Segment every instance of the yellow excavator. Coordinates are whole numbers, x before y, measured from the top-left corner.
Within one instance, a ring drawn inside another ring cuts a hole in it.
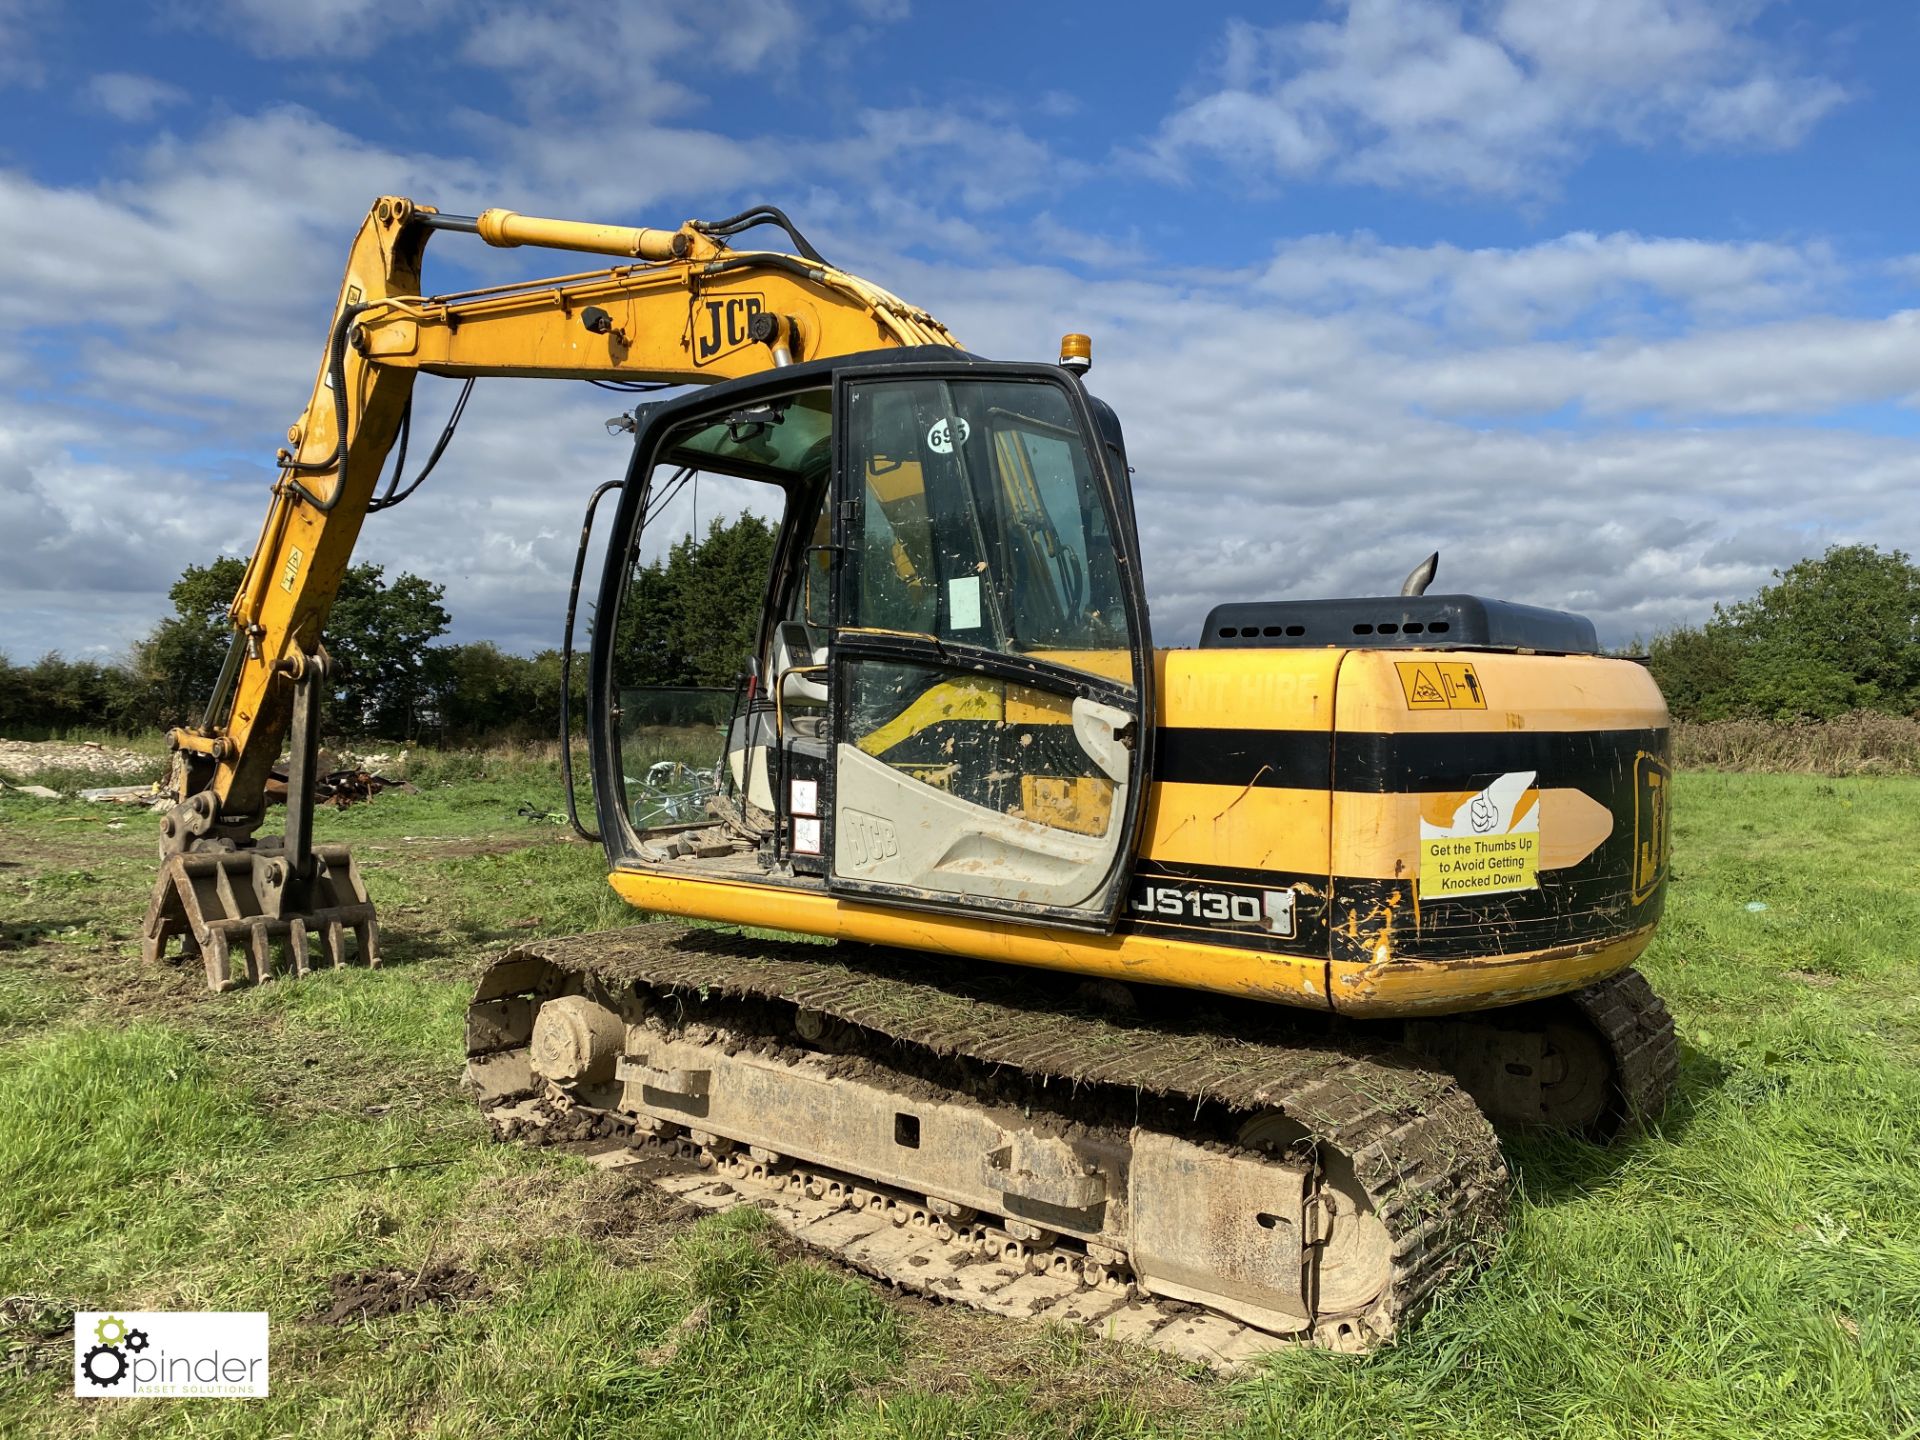
[[[827,263],[773,207],[666,231],[533,218],[498,209],[468,218],[385,196],[355,239],[310,403],[289,432],[265,525],[232,608],[233,646],[201,724],[179,729],[144,957],[198,954],[214,989],[380,956],[376,918],[352,855],[312,843],[311,785],[329,672],[322,627],[365,516],[406,498],[444,451],[452,421],[418,477],[403,473],[415,375],[550,377],[651,392],[625,416],[632,461],[589,503],[567,622],[567,656],[596,506],[614,496],[589,648],[585,720],[597,830],[617,893],[665,922],[517,947],[483,972],[468,1016],[467,1082],[502,1137],[593,1141],[697,1206],[757,1205],[805,1240],[900,1286],[1010,1314],[1041,1315],[1223,1363],[1293,1340],[1359,1350],[1393,1337],[1443,1281],[1484,1258],[1501,1231],[1507,1177],[1491,1121],[1609,1138],[1661,1111],[1676,1073],[1671,1018],[1633,967],[1659,922],[1668,864],[1668,712],[1644,666],[1600,654],[1592,624],[1571,614],[1428,590],[1431,559],[1393,596],[1220,605],[1192,648],[1154,648],[1122,427],[1086,386],[1091,343],[1069,334],[1056,364],[992,362],[966,352],[931,315]],[[665,644],[640,557],[674,494],[703,475],[755,486],[779,525],[748,656],[724,723],[669,729],[645,659]],[[612,267],[431,297],[419,292],[423,247],[435,232],[619,258]],[[261,837],[270,771],[291,742],[285,837]],[[792,253],[734,248],[744,229],[781,226]],[[660,760],[662,735],[705,748],[691,760]]]

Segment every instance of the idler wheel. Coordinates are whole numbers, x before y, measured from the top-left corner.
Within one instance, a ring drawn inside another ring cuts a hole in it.
[[[612,1079],[625,1042],[626,1026],[618,1015],[583,995],[571,994],[548,1000],[535,1013],[529,1057],[535,1073],[562,1087],[601,1083]]]

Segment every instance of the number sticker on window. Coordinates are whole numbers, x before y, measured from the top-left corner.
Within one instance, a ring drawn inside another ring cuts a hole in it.
[[[941,419],[933,424],[927,433],[926,439],[927,447],[935,453],[944,455],[952,453],[956,445],[964,445],[970,437],[970,425],[965,417],[956,416]]]

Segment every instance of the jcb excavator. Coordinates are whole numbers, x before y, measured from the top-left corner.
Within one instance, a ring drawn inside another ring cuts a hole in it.
[[[696,387],[631,411],[632,457],[616,495],[591,637],[585,717],[598,833],[617,893],[667,923],[519,946],[484,971],[467,1020],[468,1083],[502,1135],[650,1151],[657,1180],[699,1206],[758,1205],[807,1240],[899,1285],[1006,1312],[1073,1321],[1215,1361],[1289,1339],[1359,1349],[1393,1336],[1444,1279],[1483,1257],[1501,1230],[1507,1176],[1489,1119],[1608,1137],[1663,1108],[1676,1068],[1671,1019],[1633,966],[1660,919],[1668,857],[1668,712],[1643,666],[1600,655],[1591,623],[1563,613],[1425,590],[1431,566],[1395,597],[1221,605],[1193,648],[1154,649],[1121,424],[1085,387],[1090,343],[1068,335],[1057,365],[981,360],[925,312],[826,263],[776,209],[663,231],[537,219],[499,210],[462,218],[391,196],[376,203],[355,241],[309,405],[289,433],[265,526],[232,609],[234,647],[201,724],[172,733],[176,759],[145,957],[198,952],[213,988],[379,955],[375,917],[353,858],[312,844],[311,784],[328,661],[322,626],[365,516],[411,493],[403,462],[415,375],[559,377],[625,388]],[[694,806],[662,814],[648,773],[661,752],[638,656],[661,639],[646,611],[640,548],[678,487],[701,474],[754,483],[781,519],[751,649],[726,723],[710,726]],[[435,232],[621,257],[612,268],[430,297],[419,294],[423,247]],[[260,839],[268,774],[292,732],[285,839]],[[763,222],[784,226],[797,254],[733,249],[733,236]]]

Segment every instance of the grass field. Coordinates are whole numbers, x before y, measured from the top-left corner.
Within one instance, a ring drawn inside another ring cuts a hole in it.
[[[1608,1152],[1570,1141],[1512,1143],[1519,1190],[1508,1243],[1492,1270],[1450,1293],[1398,1347],[1365,1359],[1289,1353],[1232,1382],[1090,1339],[905,1300],[792,1250],[751,1213],[688,1221],[642,1186],[568,1159],[490,1144],[458,1085],[465,994],[486,953],[520,938],[628,923],[603,881],[599,852],[514,812],[557,805],[553,773],[539,764],[451,758],[415,768],[423,789],[319,818],[322,839],[354,841],[384,915],[389,965],[212,998],[195,968],[141,972],[133,938],[152,874],[153,817],[137,810],[0,797],[0,1435],[1240,1436],[1895,1436],[1920,1432],[1920,779],[1688,774],[1680,778],[1669,920],[1644,966],[1677,1014],[1685,1057],[1680,1097],[1653,1132]],[[69,1314],[74,1307],[267,1309],[273,1314],[273,1398],[261,1402],[71,1399]],[[364,1318],[353,1297],[372,1271],[403,1311]]]

